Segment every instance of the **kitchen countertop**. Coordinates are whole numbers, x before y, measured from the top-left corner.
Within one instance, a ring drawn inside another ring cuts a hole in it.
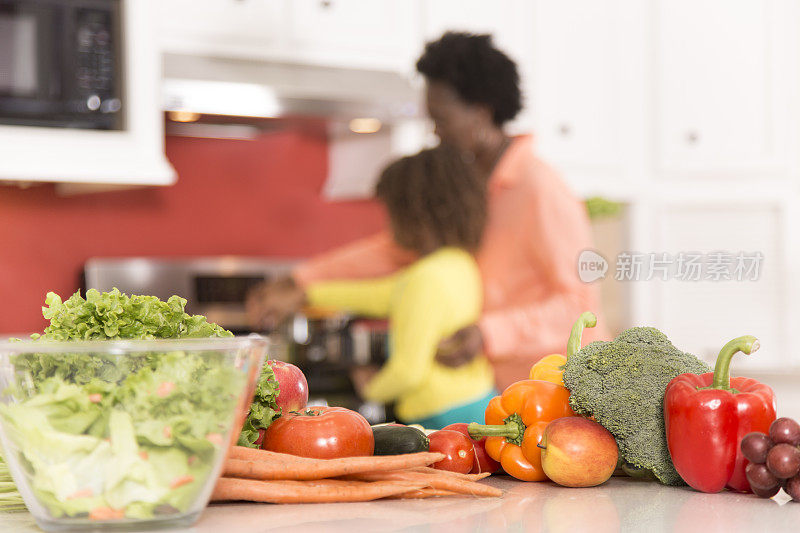
[[[445,497],[425,500],[379,501],[366,503],[281,505],[257,504],[214,504],[207,509],[194,527],[175,531],[196,533],[273,532],[289,531],[293,533],[328,532],[359,533],[363,531],[390,532],[511,531],[582,532],[657,532],[705,533],[747,531],[798,531],[800,520],[800,503],[791,502],[783,492],[770,500],[735,493],[704,494],[685,488],[676,488],[625,478],[614,478],[598,488],[570,489],[550,483],[523,483],[506,476],[498,476],[486,481],[506,491],[504,498]],[[40,531],[28,513],[18,513],[9,515],[0,514],[0,531],[11,533]]]

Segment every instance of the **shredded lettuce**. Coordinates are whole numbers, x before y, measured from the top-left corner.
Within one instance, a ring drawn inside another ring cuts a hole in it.
[[[54,516],[87,516],[96,508],[123,510],[126,518],[145,518],[188,510],[207,480],[227,432],[245,377],[228,363],[221,354],[173,351],[122,355],[74,353],[61,354],[33,353],[20,354],[14,361],[17,373],[26,376],[25,387],[34,387],[35,395],[10,390],[5,392],[27,398],[20,402],[0,406],[0,414],[13,449],[37,497]],[[64,302],[56,293],[48,293],[43,313],[51,324],[34,339],[63,341],[105,339],[140,339],[229,337],[233,334],[200,316],[185,313],[186,300],[175,295],[165,302],[150,296],[128,296],[115,289],[109,292],[87,291],[85,300],[78,292]],[[274,404],[278,386],[270,370],[257,394],[260,403]],[[267,426],[277,413],[260,412],[250,425],[255,428]],[[6,506],[0,493],[0,510]],[[0,476],[0,492],[5,489]]]
[[[0,512],[4,512],[25,511],[26,507],[23,500],[14,483],[7,465],[1,453],[0,454]]]

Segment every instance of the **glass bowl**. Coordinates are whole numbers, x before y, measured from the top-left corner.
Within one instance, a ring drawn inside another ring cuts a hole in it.
[[[192,525],[208,502],[229,446],[235,443],[249,408],[267,349],[267,339],[254,335],[247,337],[189,339],[90,341],[80,342],[24,341],[0,342],[0,445],[17,488],[40,527],[52,531],[106,529],[139,530]]]

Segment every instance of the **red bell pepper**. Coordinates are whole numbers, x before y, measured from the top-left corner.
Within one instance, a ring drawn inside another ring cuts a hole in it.
[[[729,369],[732,356],[739,351],[749,355],[760,347],[756,337],[744,336],[728,342],[719,353],[714,372],[700,375],[682,374],[670,381],[665,391],[664,408],[668,448],[676,469],[686,483],[697,490],[714,494],[726,487],[741,492],[750,492],[750,487],[745,475],[746,460],[740,451],[740,441],[747,433],[755,431],[767,433],[770,425],[776,419],[776,402],[772,388],[753,379],[742,377],[730,378]]]

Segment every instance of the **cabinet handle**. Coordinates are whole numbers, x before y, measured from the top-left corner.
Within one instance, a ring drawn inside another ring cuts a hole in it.
[[[320,1],[320,5],[323,9],[327,9],[331,7],[332,5],[332,0],[322,0]]]
[[[698,131],[694,130],[689,130],[686,135],[686,140],[688,144],[693,145],[698,143],[700,138],[699,133]]]
[[[572,130],[571,126],[567,123],[562,123],[558,128],[558,132],[561,136],[566,137],[570,136],[572,132]]]

